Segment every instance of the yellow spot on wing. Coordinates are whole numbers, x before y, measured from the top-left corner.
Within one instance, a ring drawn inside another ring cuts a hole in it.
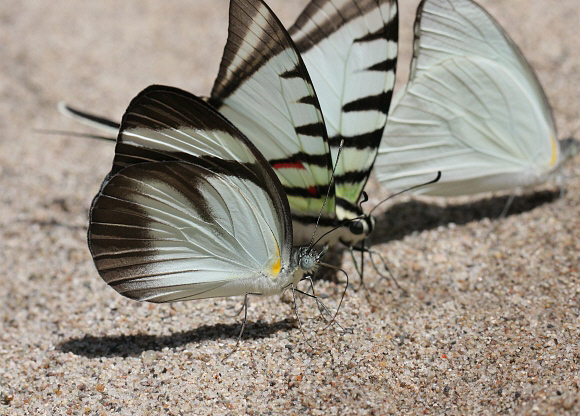
[[[552,150],[552,156],[550,164],[550,168],[551,167],[555,166],[558,160],[558,144],[554,136],[551,136]]]
[[[276,277],[279,273],[281,268],[281,264],[280,251],[278,245],[276,247],[276,260],[272,266],[270,272],[271,272],[273,277]]]

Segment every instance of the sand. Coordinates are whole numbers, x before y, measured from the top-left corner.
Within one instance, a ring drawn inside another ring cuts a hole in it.
[[[366,266],[367,291],[348,290],[338,317],[341,327],[324,328],[313,302],[301,299],[297,305],[311,349],[299,330],[289,297],[251,298],[247,327],[238,350],[223,363],[222,359],[234,347],[242,319],[232,316],[243,299],[214,299],[165,305],[142,304],[123,298],[105,284],[95,270],[86,243],[88,207],[112,161],[112,144],[60,135],[39,134],[35,129],[90,130],[62,117],[55,109],[59,100],[118,119],[133,96],[150,83],[174,85],[201,95],[208,94],[217,70],[227,29],[227,0],[144,1],[4,0],[0,9],[0,301],[0,414],[325,414],[580,414],[580,268],[580,187],[578,158],[565,168],[567,191],[562,197],[553,183],[518,196],[507,218],[497,219],[508,196],[494,194],[453,200],[399,197],[380,213],[373,248],[384,255],[405,293]],[[534,67],[553,106],[560,137],[579,136],[580,41],[578,0],[481,0],[484,5],[504,25]],[[400,84],[406,82],[415,0],[402,2]],[[270,1],[284,23],[290,25],[307,1]],[[322,279],[315,287],[330,307],[336,306],[345,285]],[[327,260],[347,271],[355,287],[359,285],[349,253],[334,252]],[[389,193],[372,181],[367,188],[373,205]]]

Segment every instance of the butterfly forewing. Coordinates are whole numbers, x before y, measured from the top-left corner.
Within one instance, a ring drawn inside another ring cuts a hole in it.
[[[286,191],[297,226],[311,226],[316,220],[329,190],[332,165],[325,128],[319,104],[307,71],[287,32],[271,11],[263,2],[255,0],[245,1],[233,0],[230,4],[230,19],[229,34],[218,76],[211,94],[211,102],[256,145],[273,167]],[[322,213],[325,218],[333,218],[335,210],[333,186]],[[302,244],[300,240],[295,234],[295,244]],[[305,231],[304,235],[307,240],[311,237]]]
[[[246,164],[256,164],[258,159],[257,150],[245,137],[222,116],[200,99],[179,89],[162,86],[151,86],[139,94],[130,104],[123,118],[122,127],[119,133],[115,154],[113,173],[132,164],[150,161],[188,160],[202,156],[207,163],[213,162],[217,167],[231,161]]]
[[[335,177],[337,200],[337,215],[341,218],[356,215],[356,204],[369,176],[383,132],[394,86],[398,46],[398,25],[397,4],[396,0],[312,0],[289,31],[305,63],[319,98],[327,129],[333,158],[335,163],[340,142],[344,139],[343,153],[338,163]],[[342,212],[348,210],[349,214]]]

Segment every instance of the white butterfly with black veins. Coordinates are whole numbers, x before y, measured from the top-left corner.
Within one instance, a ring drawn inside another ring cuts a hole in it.
[[[205,102],[186,92],[171,87],[153,86],[144,90],[132,101],[123,118],[118,138],[113,166],[91,206],[88,236],[90,250],[101,277],[120,294],[139,301],[168,302],[205,298],[253,294],[272,295],[294,287],[306,273],[312,273],[318,264],[318,253],[307,248],[293,248],[290,209],[281,184],[266,160],[249,140],[226,119]]]
[[[309,244],[318,217],[324,204],[318,232],[323,233],[354,217],[362,218],[345,224],[319,243],[341,240],[348,245],[354,245],[372,231],[373,219],[364,216],[357,205],[371,170],[383,131],[394,85],[397,55],[398,21],[396,0],[312,0],[289,31],[292,39],[272,13],[267,12],[264,3],[231,1],[229,35],[219,72],[209,100],[250,139],[264,155],[278,176],[289,199],[294,225],[294,245]],[[61,110],[69,115],[102,128],[117,129],[116,123],[62,105]],[[343,153],[338,162],[333,183],[331,183],[332,169],[336,162],[339,144],[344,139]]]
[[[377,179],[390,190],[400,190],[428,181],[438,171],[442,172],[441,181],[416,189],[416,193],[429,195],[452,196],[532,186],[546,181],[563,163],[578,151],[578,142],[572,139],[557,141],[552,112],[546,97],[532,69],[518,48],[494,19],[477,4],[469,0],[425,0],[419,5],[415,25],[414,53],[409,82],[401,96],[397,97],[391,109],[375,166]]]

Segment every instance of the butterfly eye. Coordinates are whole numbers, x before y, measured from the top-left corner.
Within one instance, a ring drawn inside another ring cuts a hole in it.
[[[349,226],[350,232],[355,235],[360,235],[364,233],[366,228],[365,225],[364,221],[360,220],[356,221],[352,221]]]
[[[311,270],[315,265],[315,260],[312,254],[306,254],[300,258],[300,268],[306,271]]]

